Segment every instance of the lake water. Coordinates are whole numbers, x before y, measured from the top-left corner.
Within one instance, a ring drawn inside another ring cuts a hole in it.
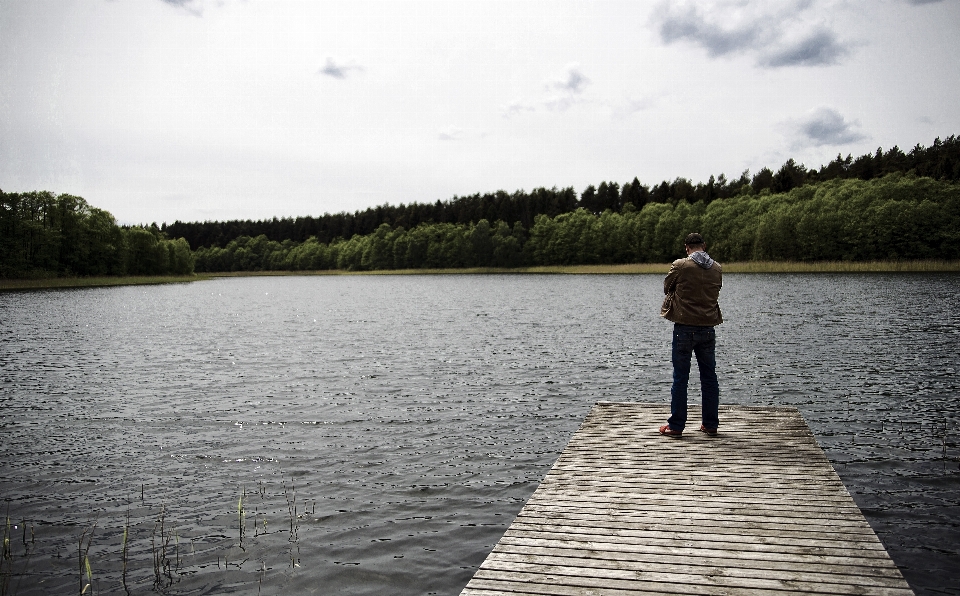
[[[457,594],[500,537],[596,401],[669,401],[671,325],[658,317],[662,276],[450,276],[237,277],[180,285],[0,293],[0,501],[9,517],[10,557],[1,560],[9,595],[78,593],[85,583],[102,594],[163,592],[174,594]],[[718,328],[721,403],[797,406],[889,552],[918,594],[960,594],[960,276],[947,274],[727,275],[720,298],[726,322]],[[90,572],[77,552],[82,541]]]

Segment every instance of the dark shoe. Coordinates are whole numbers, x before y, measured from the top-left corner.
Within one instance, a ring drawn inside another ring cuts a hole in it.
[[[716,436],[718,432],[716,428],[708,428],[701,424],[699,431],[708,435],[709,436]]]
[[[678,438],[682,436],[682,431],[673,430],[669,425],[664,425],[659,428],[660,434],[665,436],[674,437]]]

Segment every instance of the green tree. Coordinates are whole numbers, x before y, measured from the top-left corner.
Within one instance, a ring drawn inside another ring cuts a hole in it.
[[[166,273],[168,262],[168,254],[158,244],[158,237],[152,230],[138,226],[126,229],[124,236],[127,249],[126,268],[127,273],[133,275],[154,275]]]
[[[518,267],[523,264],[523,256],[521,238],[515,233],[518,226],[522,232],[522,225],[519,221],[515,223],[514,230],[505,222],[499,221],[492,237],[493,248],[492,261],[492,266],[511,268]]]
[[[396,234],[394,234],[389,224],[384,223],[380,225],[374,233],[369,236],[361,258],[361,268],[365,270],[381,270],[394,268],[394,245]]]
[[[492,265],[494,258],[494,244],[493,231],[489,223],[486,219],[482,219],[472,226],[468,234],[468,240],[471,254],[469,261],[473,266],[487,267]]]
[[[753,177],[751,185],[755,193],[758,193],[764,190],[769,190],[773,187],[774,174],[769,168],[764,167]]]
[[[785,162],[772,180],[771,189],[775,192],[783,193],[803,185],[806,178],[806,170],[803,165],[798,165],[792,158]]]

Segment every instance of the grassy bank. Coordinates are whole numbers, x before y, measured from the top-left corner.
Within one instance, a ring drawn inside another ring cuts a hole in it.
[[[415,269],[357,272],[336,270],[316,271],[277,271],[208,273],[184,276],[94,277],[26,279],[0,279],[0,291],[140,285],[189,282],[221,277],[341,275],[432,275],[455,274],[653,274],[664,275],[669,268],[669,263],[643,263],[639,264],[548,266],[518,268]],[[830,262],[790,262],[768,261],[724,263],[723,268],[725,273],[857,273],[884,272],[960,272],[960,260],[918,260],[914,261]]]
[[[303,275],[433,275],[456,274],[615,274],[660,273],[666,272],[670,265],[658,264],[622,264],[620,265],[585,265],[547,266],[512,268],[496,268],[488,267],[466,268],[409,269],[365,271],[324,270],[314,271],[276,271],[207,273],[210,277],[280,276]]]
[[[0,279],[0,291],[44,289],[56,289],[140,285],[192,282],[211,278],[209,275],[199,274],[200,275],[177,276],[131,276],[113,277],[109,276],[97,277],[74,277],[27,279]]]
[[[366,271],[361,272],[336,270],[308,271],[279,271],[211,273],[205,274],[214,277],[279,276],[304,275],[429,275],[452,274],[664,274],[669,270],[670,263],[638,263],[636,264],[547,266],[512,268],[418,269]],[[917,260],[913,261],[883,261],[861,262],[834,261],[830,262],[800,262],[768,261],[723,263],[724,273],[833,273],[884,272],[960,272],[960,260]]]

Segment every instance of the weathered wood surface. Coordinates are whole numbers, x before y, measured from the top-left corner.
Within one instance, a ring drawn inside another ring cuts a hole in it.
[[[500,594],[576,595],[589,594],[832,594],[913,595],[911,590],[860,512],[795,408],[721,406],[721,432],[714,438],[698,432],[699,411],[691,407],[690,424],[681,439],[659,436],[658,427],[665,422],[670,409],[662,404],[601,403],[594,407],[534,494],[461,594],[465,596]]]

